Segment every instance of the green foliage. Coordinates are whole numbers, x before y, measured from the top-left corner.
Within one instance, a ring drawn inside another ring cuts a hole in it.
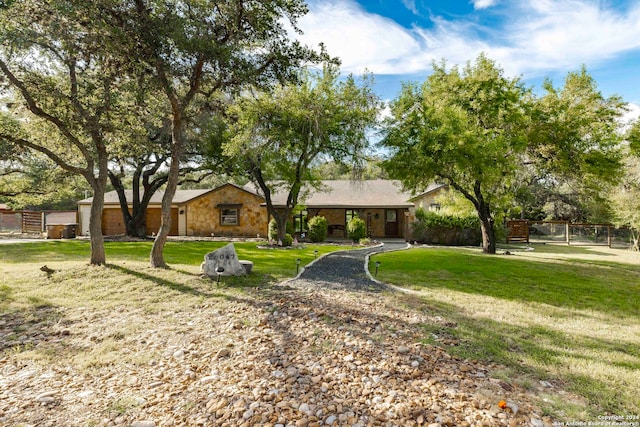
[[[278,229],[276,220],[273,218],[269,221],[268,228],[268,234],[269,240],[277,241],[278,235]]]
[[[287,247],[288,247],[292,246],[293,242],[293,238],[291,234],[290,233],[286,233],[284,238],[282,241],[282,246]]]
[[[358,242],[367,236],[366,223],[362,218],[354,217],[348,222],[346,227],[347,235],[353,242]]]
[[[417,208],[416,213],[416,221],[411,225],[414,239],[420,242],[433,244],[452,245],[467,245],[474,246],[479,244],[482,240],[480,232],[480,222],[477,215],[469,216],[446,215]]]
[[[470,216],[477,215],[477,211],[472,203],[460,193],[450,189],[446,189],[436,196],[435,200],[440,206],[438,213],[445,215],[461,216],[465,217]]]
[[[637,118],[630,128],[627,133],[626,138],[629,143],[630,152],[636,156],[640,156],[640,118]]]
[[[440,227],[461,229],[472,228],[479,228],[479,221],[477,216],[466,216],[444,215],[436,212],[426,211],[423,209],[417,209],[415,214],[418,221],[426,227]]]
[[[554,87],[551,81],[547,80],[544,85],[545,93],[533,102],[530,110],[531,126],[528,135],[530,146],[529,154],[536,163],[537,169],[541,175],[547,174],[562,181],[569,180],[580,182],[587,180],[610,182],[616,182],[621,164],[619,146],[621,139],[618,120],[624,112],[624,103],[620,97],[615,96],[606,98],[598,91],[596,83],[583,66],[580,71],[568,73],[561,88]],[[592,181],[591,185],[598,184]]]
[[[313,216],[308,222],[308,231],[307,235],[310,240],[315,243],[322,242],[325,240],[328,234],[328,223],[327,219],[323,216]]]
[[[308,191],[319,184],[320,177],[314,172],[313,167],[317,162],[329,160],[345,164],[357,164],[362,162],[369,145],[366,132],[375,124],[380,104],[372,89],[372,78],[366,74],[360,83],[352,76],[341,79],[338,67],[327,63],[320,74],[309,71],[301,73],[299,84],[279,85],[271,92],[262,92],[252,96],[245,96],[229,109],[234,119],[234,137],[231,142],[225,145],[225,154],[231,157],[242,174],[247,174],[264,191],[268,210],[274,218],[280,214],[273,205],[270,194],[279,192],[286,201],[282,214],[288,217]]]
[[[530,170],[524,180],[531,183],[531,191],[521,191],[521,195],[532,197],[531,202],[543,210],[546,219],[597,222],[610,222],[612,215],[606,197],[621,176],[622,158],[620,150],[621,140],[619,120],[625,110],[625,105],[620,97],[614,96],[606,98],[598,91],[596,82],[583,67],[580,71],[568,73],[561,88],[556,88],[549,79],[544,83],[544,94],[532,101],[529,114],[531,123],[529,133],[528,166]]]
[[[609,184],[616,182],[620,165],[618,119],[623,111],[624,104],[619,97],[604,98],[597,90],[595,82],[584,70],[568,74],[562,89],[556,89],[547,81],[544,96],[537,97],[523,86],[519,80],[506,78],[503,71],[482,54],[474,64],[468,64],[462,71],[456,67],[448,71],[443,64],[434,64],[434,71],[421,86],[407,83],[391,105],[391,117],[386,121],[384,143],[393,156],[384,164],[392,176],[401,179],[407,188],[422,188],[434,181],[446,183],[472,203],[477,211],[483,230],[483,248],[488,252],[496,251],[493,224],[501,213],[540,212],[539,208],[551,200],[575,201],[590,218],[606,218],[608,211],[599,209]],[[565,184],[575,191],[569,198],[558,190]],[[544,191],[528,190],[528,185],[544,184]]]
[[[483,245],[486,252],[495,253],[495,240],[493,225],[495,213],[508,204],[511,198],[510,187],[527,146],[526,132],[527,128],[526,106],[528,92],[519,80],[505,77],[502,70],[484,55],[480,55],[474,64],[470,63],[461,71],[457,67],[447,71],[444,64],[434,64],[434,70],[421,87],[412,83],[403,86],[401,93],[391,104],[391,116],[386,122],[385,137],[382,143],[392,152],[392,158],[383,164],[393,177],[400,178],[406,188],[423,188],[435,181],[445,183],[468,199],[474,206],[485,230]]]
[[[367,246],[371,245],[372,241],[369,237],[364,237],[366,238],[361,238],[358,243],[361,245],[366,246]]]
[[[269,239],[274,241],[278,241],[278,227],[277,222],[274,217],[269,221],[268,228],[268,235]],[[287,234],[291,235],[294,233],[292,224],[289,222],[287,222],[286,227],[285,234]],[[284,244],[284,240],[283,238],[283,242]]]
[[[614,189],[609,196],[614,214],[614,222],[620,226],[626,226],[631,228],[633,244],[632,248],[637,251],[640,250],[640,157],[630,156],[626,158],[625,167],[625,172],[623,180],[618,187]]]

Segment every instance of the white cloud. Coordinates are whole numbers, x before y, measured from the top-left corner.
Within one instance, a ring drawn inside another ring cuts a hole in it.
[[[499,2],[496,0],[472,0],[473,6],[474,4],[474,9],[478,10],[488,8],[493,6]]]
[[[301,40],[314,45],[324,41],[330,54],[342,58],[344,71],[360,73],[365,69],[382,74],[407,74],[430,71],[432,61],[445,58],[449,64],[464,64],[484,51],[511,75],[544,75],[551,71],[575,70],[583,63],[592,67],[623,52],[640,49],[640,3],[636,5],[625,14],[606,8],[607,2],[595,0],[524,0],[503,2],[492,11],[505,15],[503,25],[497,28],[481,26],[470,20],[449,20],[434,15],[432,27],[408,29],[385,17],[368,13],[351,0],[324,0],[310,2],[311,13],[300,20],[300,26],[305,33]],[[497,5],[497,0],[472,0],[476,9]],[[402,0],[409,9],[416,4],[413,0]]]
[[[626,106],[628,110],[622,118],[621,122],[623,125],[623,129],[628,129],[631,125],[634,122],[640,118],[640,105],[632,103],[630,103]]]
[[[403,73],[406,68],[406,61],[413,55],[421,51],[421,47],[411,33],[393,21],[378,15],[368,14],[357,5],[349,1],[323,2],[312,5],[311,12],[300,20],[299,27],[306,33],[300,38],[305,42],[311,45],[316,45],[321,42],[325,44],[330,55],[341,57],[344,72],[360,73],[366,69],[376,73]]]
[[[584,0],[555,1],[551,0],[540,0],[523,4],[520,10],[520,18],[503,28],[507,35],[505,48],[496,50],[503,58],[505,64],[510,63],[516,64],[516,69],[520,72],[555,69],[575,68],[582,63],[593,64],[602,62],[623,52],[640,48],[640,6],[637,5],[626,15],[602,8],[603,3]]]
[[[413,14],[417,15],[420,13],[419,12],[416,6],[415,0],[402,0],[402,2],[408,10],[410,10]]]

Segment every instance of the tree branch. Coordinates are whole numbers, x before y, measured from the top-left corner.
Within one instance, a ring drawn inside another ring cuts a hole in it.
[[[69,129],[60,119],[49,114],[40,108],[23,82],[18,79],[11,71],[3,60],[0,58],[0,70],[16,88],[18,88],[27,104],[27,108],[35,115],[44,119],[55,126],[71,143],[79,149],[89,164],[89,168],[93,166],[93,160],[91,155],[87,149],[82,143]],[[43,152],[42,150],[37,150]]]
[[[55,162],[59,166],[63,169],[76,174],[84,176],[93,169],[89,166],[85,169],[74,166],[68,163],[54,152],[43,146],[33,143],[30,141],[10,135],[0,133],[0,137],[5,139],[15,144],[32,149],[45,155]]]

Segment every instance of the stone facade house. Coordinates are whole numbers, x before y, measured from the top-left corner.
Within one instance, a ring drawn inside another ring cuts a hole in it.
[[[434,197],[444,186],[436,184],[417,196],[404,192],[398,181],[386,180],[352,181],[323,181],[319,189],[309,190],[300,202],[302,209],[291,221],[297,235],[304,233],[306,221],[311,217],[319,215],[326,217],[329,224],[330,238],[345,238],[346,224],[354,215],[364,219],[367,225],[368,235],[374,238],[392,237],[410,239],[409,226],[418,203],[432,203]],[[228,183],[213,189],[203,190],[177,190],[172,207],[172,227],[170,235],[181,236],[262,237],[267,237],[269,217],[264,197],[251,185],[241,186]],[[125,229],[117,195],[114,191],[106,193],[103,214],[103,234],[108,235],[124,234]],[[163,193],[159,192],[153,196],[147,211],[147,229],[149,234],[156,232],[160,224],[160,206]],[[88,235],[91,198],[79,202],[79,234]],[[284,206],[286,194],[276,193],[271,197],[275,206]]]
[[[176,236],[208,236],[247,237],[266,236],[267,222],[264,217],[267,212],[262,205],[264,198],[242,187],[228,183],[213,189],[187,190],[177,190],[174,197],[171,210],[172,225],[169,235]],[[125,234],[125,226],[117,193],[112,191],[105,194],[105,202],[103,212],[103,235]],[[151,235],[159,230],[161,218],[161,205],[163,193],[159,191],[154,194],[150,201],[146,215],[147,232]],[[92,197],[78,202],[79,234],[88,235],[90,210]],[[126,200],[132,200],[132,193],[129,189]]]

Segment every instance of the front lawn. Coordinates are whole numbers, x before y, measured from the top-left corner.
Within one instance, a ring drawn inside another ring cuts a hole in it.
[[[201,277],[200,268],[204,255],[227,244],[227,242],[203,241],[168,242],[165,248],[165,260],[170,266],[169,270],[149,268],[149,255],[152,242],[105,242],[107,265],[99,267],[88,265],[90,250],[89,242],[81,240],[54,240],[38,242],[0,245],[0,311],[12,311],[41,306],[64,306],[91,305],[106,308],[124,303],[150,310],[160,310],[166,305],[192,305],[195,297],[200,300],[215,296],[217,286],[223,286],[241,289],[271,285],[296,275],[296,260],[300,259],[300,269],[323,254],[345,248],[337,245],[305,245],[299,248],[275,249],[260,249],[257,242],[234,242],[238,258],[254,261],[253,273],[247,276],[223,277],[220,285],[213,279]],[[39,269],[44,265],[55,271],[49,277]]]
[[[640,414],[640,401],[637,396],[640,385],[640,255],[606,248],[596,248],[541,245],[532,251],[512,250],[513,255],[485,256],[478,251],[466,249],[422,248],[377,255],[371,258],[369,268],[374,272],[376,260],[380,262],[377,279],[415,291],[421,298],[420,309],[442,320],[424,324],[424,342],[446,345],[452,353],[464,358],[495,362],[507,366],[503,379],[518,383],[525,388],[547,388],[550,396],[544,404],[547,410],[561,418],[591,420],[604,413],[619,414]],[[551,391],[558,389],[566,391],[561,397]]]

